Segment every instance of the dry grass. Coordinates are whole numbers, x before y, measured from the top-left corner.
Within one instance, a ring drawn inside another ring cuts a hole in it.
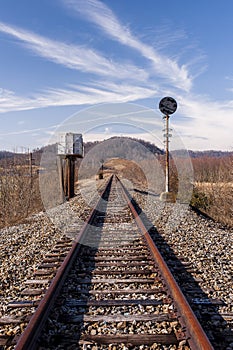
[[[31,214],[37,212],[41,211],[43,208],[40,197],[39,186],[39,182],[38,175],[35,174],[31,177],[27,169],[18,167],[14,168],[13,166],[3,170],[5,171],[0,174],[0,227],[8,226],[14,224],[21,222],[27,217]]]
[[[195,190],[199,197],[205,198],[205,205],[199,208],[210,216],[217,221],[227,225],[233,228],[233,182],[226,183],[222,182],[216,183],[204,182],[202,183],[195,183]]]

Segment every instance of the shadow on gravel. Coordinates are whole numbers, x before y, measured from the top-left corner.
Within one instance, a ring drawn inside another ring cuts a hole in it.
[[[142,194],[147,195],[158,197],[159,197],[159,194],[154,193],[152,192],[144,191],[134,188],[133,190],[138,193]]]
[[[183,260],[178,259],[175,253],[166,241],[153,225],[146,215],[142,210],[135,200],[131,198],[132,203],[136,209],[138,214],[146,226],[155,244],[158,248],[168,266],[189,303],[213,346],[215,350],[232,349],[228,346],[233,343],[233,331],[229,329],[226,331],[226,322],[222,317],[218,311],[220,306],[224,306],[223,300],[215,299],[211,299],[201,288],[200,284],[202,281],[201,274],[199,278],[194,278],[191,273],[193,269],[185,259],[185,256]],[[144,191],[137,191],[142,193]],[[212,285],[210,287],[210,294]]]

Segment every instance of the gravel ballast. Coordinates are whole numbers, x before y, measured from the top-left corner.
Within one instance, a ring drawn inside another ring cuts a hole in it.
[[[188,273],[196,282],[199,288],[204,291],[206,298],[220,301],[209,318],[208,337],[215,339],[215,332],[226,338],[226,350],[233,350],[233,333],[232,329],[233,311],[233,291],[232,274],[233,270],[232,259],[233,253],[232,230],[198,214],[186,205],[177,203],[173,204],[159,202],[159,197],[130,190],[131,194],[145,213],[150,222],[157,228],[158,233],[154,233],[154,240],[159,233],[163,240],[163,256],[169,261],[169,253],[167,246],[169,246],[175,256],[183,261],[189,266]],[[73,237],[91,211],[91,208],[81,196],[77,196],[72,200],[49,212],[42,212],[27,219],[25,223],[0,230],[0,294],[1,305],[0,310],[0,317],[5,316],[7,303],[11,300],[18,299],[23,288],[23,282],[30,277],[44,254],[51,250],[54,245],[65,235]],[[200,319],[208,310],[208,306],[196,304],[195,311]],[[71,217],[75,212],[79,217],[70,222]],[[177,272],[176,278],[182,280]],[[187,288],[187,280],[183,287]]]

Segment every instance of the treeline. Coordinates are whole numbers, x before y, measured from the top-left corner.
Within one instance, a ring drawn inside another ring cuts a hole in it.
[[[214,183],[225,182],[232,182],[233,162],[233,153],[229,153],[225,154],[221,157],[217,156],[218,157],[213,157],[208,156],[198,157],[193,158],[192,161],[194,172],[196,182],[210,182]]]
[[[137,142],[140,149],[140,145],[144,146],[145,148],[153,154],[163,155],[164,151],[152,143],[141,139],[132,138],[128,137],[113,137],[103,141],[92,141],[84,142],[84,154],[86,154],[93,148],[106,141],[114,141],[115,139],[117,145],[121,144],[123,146],[130,141],[134,141],[136,146]],[[189,150],[188,153],[191,159],[208,159],[216,160],[218,157],[220,161],[223,158],[228,158],[232,156],[233,152],[219,151],[214,150],[202,151],[195,151]],[[47,145],[43,147],[35,149],[31,152],[35,161],[36,165],[39,165],[41,156],[44,152],[50,152],[56,154],[57,150],[57,144],[50,144],[52,145]],[[27,159],[29,152],[21,153],[12,152],[6,151],[0,151],[0,165],[2,161],[11,159],[12,160],[19,161],[23,159]],[[184,150],[171,151],[176,156],[183,156]],[[114,142],[111,143],[114,145]]]
[[[227,157],[231,156],[233,152],[224,151],[208,150],[206,151],[189,151],[189,154],[191,158],[215,158],[220,158]]]

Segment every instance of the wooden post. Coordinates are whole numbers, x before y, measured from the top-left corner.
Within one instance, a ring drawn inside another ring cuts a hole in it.
[[[65,193],[67,197],[68,200],[73,197],[74,197],[74,191],[75,173],[75,156],[69,155],[66,158],[66,189]]]
[[[64,193],[66,198],[68,199],[68,186],[69,170],[68,170],[69,168],[68,157],[65,158],[64,171]]]
[[[75,195],[75,165],[76,157],[73,157],[72,162],[72,175],[73,173],[72,177],[73,175],[73,181],[72,179],[73,183],[73,198]]]
[[[57,156],[57,162],[58,172],[59,182],[59,186],[60,198],[62,204],[64,201],[65,192],[64,187],[64,173],[63,164],[63,160],[61,156]]]
[[[32,152],[29,152],[29,164],[30,178],[30,188],[32,192],[32,179],[33,181],[32,177],[33,179],[32,170]]]

